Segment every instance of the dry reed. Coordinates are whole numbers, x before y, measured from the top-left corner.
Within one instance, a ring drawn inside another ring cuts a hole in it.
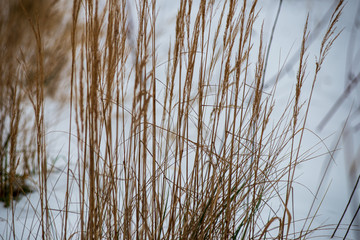
[[[10,136],[1,138],[1,161],[8,159],[10,166],[1,167],[1,187],[8,178],[2,173],[10,169],[9,181],[13,183],[16,170],[16,150],[22,99],[28,96],[33,105],[35,119],[36,149],[41,209],[40,223],[42,239],[60,238],[101,239],[270,239],[306,238],[315,230],[305,221],[301,232],[295,225],[293,190],[296,166],[307,159],[302,154],[302,139],[318,73],[325,58],[338,33],[335,27],[341,13],[343,1],[339,2],[322,42],[313,80],[313,86],[305,106],[300,101],[307,63],[308,19],[305,24],[300,55],[295,94],[283,109],[281,117],[274,117],[276,84],[267,92],[263,91],[266,51],[264,47],[262,31],[259,38],[253,37],[253,28],[258,16],[257,1],[180,1],[176,20],[174,40],[169,46],[166,64],[159,64],[157,9],[156,1],[136,0],[136,17],[129,15],[127,0],[87,1],[73,0],[71,29],[66,31],[67,41],[71,44],[70,105],[69,151],[66,174],[67,183],[63,206],[60,210],[62,224],[59,232],[51,232],[52,218],[47,182],[48,172],[44,119],[47,83],[64,67],[60,58],[48,58],[45,40],[49,32],[42,25],[42,14],[33,16],[24,1],[20,4],[28,19],[32,30],[25,33],[35,39],[31,44],[33,52],[23,53],[25,57],[33,57],[36,64],[25,67],[25,75],[32,71],[31,83],[21,84],[23,74],[10,84],[6,77],[17,72],[14,59],[1,66],[1,97],[12,101],[10,105],[1,104],[1,133],[6,132],[5,125],[10,123]],[[13,55],[23,43],[15,43],[2,54]],[[38,12],[44,12],[41,0],[32,7]],[[23,85],[31,85],[30,89],[21,94]],[[70,160],[72,148],[77,154],[75,160]],[[75,215],[69,213],[74,204],[78,211]],[[76,204],[71,200],[73,195],[78,195],[79,200]],[[77,144],[71,145],[72,136],[76,136]],[[136,26],[131,25],[131,17],[137,19]],[[70,225],[70,218],[75,218],[75,227]],[[305,112],[304,118],[299,117],[301,110]],[[72,178],[77,184],[74,193]],[[57,26],[50,25],[49,29],[56,30]],[[49,51],[56,48],[56,44],[50,46]],[[71,161],[77,162],[73,170]]]

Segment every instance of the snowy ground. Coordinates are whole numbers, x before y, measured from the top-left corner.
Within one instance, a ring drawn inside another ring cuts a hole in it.
[[[337,28],[344,30],[333,46],[327,58],[317,81],[308,120],[303,148],[310,148],[315,146],[314,150],[318,149],[315,155],[322,155],[327,150],[339,149],[334,154],[334,159],[330,159],[329,154],[315,158],[299,167],[297,171],[299,184],[295,194],[297,201],[297,207],[296,218],[305,218],[312,200],[322,176],[329,162],[329,167],[312,214],[316,211],[316,206],[322,201],[322,197],[326,194],[313,225],[332,224],[329,231],[322,231],[318,234],[316,239],[328,239],[339,220],[344,210],[352,189],[360,172],[360,108],[360,86],[353,86],[342,103],[335,110],[331,108],[343,94],[350,81],[349,77],[357,76],[360,71],[360,2],[356,0],[349,0],[345,6],[343,14]],[[293,56],[298,56],[299,47],[301,43],[302,31],[308,11],[309,13],[309,29],[316,37],[309,47],[308,70],[309,76],[306,80],[303,96],[305,100],[311,86],[316,56],[329,18],[327,13],[335,1],[325,0],[284,0],[282,6],[272,45],[267,73],[267,83],[271,85],[271,80],[283,63],[289,62]],[[64,191],[66,187],[66,167],[68,143],[68,130],[69,114],[66,106],[61,114],[55,115],[50,112],[57,112],[56,103],[48,103],[47,108],[48,125],[47,138],[49,142],[48,154],[53,161],[56,169],[50,176],[49,183],[50,192],[49,197],[54,209],[61,209],[63,205]],[[16,203],[14,225],[16,227],[17,239],[21,239],[31,231],[35,237],[39,232],[38,209],[38,194],[34,192]],[[171,26],[172,31],[177,9],[172,1],[158,1],[159,13],[159,45],[166,45],[173,32],[168,33],[167,26]],[[273,0],[260,0],[259,5],[260,13],[257,25],[259,29],[254,29],[255,37],[259,37],[261,24],[264,19],[264,35],[267,45],[278,6],[279,1]],[[284,70],[278,86],[277,102],[286,102],[290,91],[294,91],[295,84],[294,79],[297,69],[297,61]],[[11,239],[12,214],[10,209],[0,208],[0,233],[1,239]],[[339,239],[343,237],[359,203],[360,195],[360,189],[357,190],[351,206],[342,222],[343,226],[336,234]],[[77,201],[76,182],[72,181],[74,192],[72,200],[72,211],[76,212]],[[53,211],[55,221],[52,225],[53,230],[61,229],[61,217],[56,217],[57,211]],[[167,48],[159,47],[159,62],[166,61]],[[360,232],[351,231],[347,239],[360,239]],[[328,117],[326,124],[319,125],[329,111],[333,112],[332,116]],[[317,25],[324,17],[327,21],[317,30]],[[360,224],[358,219],[354,224]],[[75,158],[75,154],[70,156]]]

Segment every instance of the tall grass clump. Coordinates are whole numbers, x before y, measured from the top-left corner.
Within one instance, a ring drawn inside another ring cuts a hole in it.
[[[73,58],[71,95],[76,125],[74,133],[77,137],[77,176],[79,199],[78,233],[80,238],[98,239],[102,238],[141,239],[223,239],[306,238],[311,232],[310,224],[303,227],[303,231],[295,226],[293,190],[296,166],[306,159],[302,149],[302,140],[317,74],[337,34],[335,26],[342,9],[341,1],[335,11],[321,45],[310,94],[301,92],[306,73],[308,27],[305,23],[297,77],[294,79],[296,92],[284,106],[280,116],[274,116],[276,85],[268,92],[263,92],[264,57],[266,52],[262,35],[253,37],[253,28],[258,15],[257,2],[235,1],[216,2],[212,1],[180,1],[176,20],[174,37],[169,44],[168,57],[165,63],[159,61],[158,29],[156,1],[136,1],[136,17],[129,15],[127,1],[107,1],[104,6],[97,1],[74,1],[73,22],[73,39],[78,31],[83,31],[80,48],[73,47]],[[69,207],[72,192],[68,190],[66,203]],[[136,26],[128,23],[131,17],[137,20]],[[68,216],[65,212],[64,229]],[[300,98],[308,98],[304,104]],[[70,236],[65,230],[64,236]]]
[[[45,135],[44,110],[44,98],[55,98],[67,57],[67,49],[71,46],[69,41],[65,41],[67,33],[65,28],[61,27],[60,22],[66,23],[63,12],[58,10],[56,1],[30,0],[17,0],[11,1],[1,0],[0,21],[0,141],[0,199],[6,207],[11,206],[11,227],[12,237],[15,238],[16,227],[14,223],[15,219],[15,208],[12,200],[35,190],[40,191],[41,201],[41,219],[46,219],[47,205],[47,186],[48,170]],[[30,179],[38,183],[36,187],[29,184]],[[40,223],[45,226],[44,221]]]
[[[338,35],[336,25],[342,10],[343,1],[340,1],[330,20],[321,44],[313,75],[311,92],[302,92],[308,62],[307,55],[308,19],[304,24],[297,74],[293,81],[297,88],[286,103],[276,103],[277,85],[264,92],[265,57],[268,50],[263,35],[263,27],[257,30],[261,35],[253,34],[258,15],[257,1],[179,1],[175,24],[171,30],[171,39],[165,50],[158,31],[164,24],[157,21],[160,12],[156,1],[140,0],[134,2],[135,12],[130,11],[129,1],[74,0],[70,32],[71,60],[69,83],[70,112],[69,143],[65,194],[62,206],[55,210],[48,201],[46,141],[44,123],[45,81],[48,68],[45,63],[44,38],[39,19],[30,20],[31,32],[35,37],[36,77],[30,100],[34,107],[37,158],[41,209],[39,238],[48,239],[56,237],[63,239],[262,239],[308,238],[317,229],[312,227],[312,215],[299,224],[294,212],[297,205],[293,192],[297,166],[308,159],[307,150],[302,148],[302,141],[317,75],[331,46]],[[17,123],[19,107],[15,107],[15,113],[0,123],[10,123],[19,129]],[[54,218],[58,213],[62,219],[57,232],[51,232]],[[12,134],[10,140],[9,161],[16,156],[12,149]],[[10,96],[14,106],[22,101]],[[6,148],[2,148],[1,159]]]

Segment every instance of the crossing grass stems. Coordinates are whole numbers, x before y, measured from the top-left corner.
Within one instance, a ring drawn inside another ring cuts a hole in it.
[[[15,179],[22,165],[27,166],[26,158],[18,155],[21,133],[22,107],[28,100],[34,108],[34,164],[39,168],[38,179],[41,207],[40,225],[41,239],[61,238],[104,239],[272,239],[307,238],[320,229],[311,227],[313,217],[310,213],[302,227],[296,226],[296,198],[293,194],[297,166],[307,159],[302,147],[302,140],[318,74],[328,52],[339,33],[335,27],[344,6],[341,0],[331,18],[320,47],[310,93],[302,92],[308,61],[307,56],[308,18],[304,27],[297,75],[294,79],[296,90],[284,107],[281,116],[274,116],[277,83],[266,93],[262,88],[266,50],[261,27],[261,36],[254,36],[253,31],[258,15],[257,1],[180,1],[174,27],[174,38],[169,44],[166,63],[159,62],[158,9],[156,1],[136,0],[136,14],[131,16],[127,0],[107,0],[104,5],[95,0],[73,0],[72,15],[63,42],[69,42],[70,53],[61,52],[61,56],[70,58],[69,95],[70,121],[67,171],[65,171],[67,182],[63,208],[59,210],[62,224],[59,232],[51,232],[52,210],[48,201],[48,161],[46,151],[46,131],[44,123],[44,105],[50,88],[47,79],[55,76],[50,68],[59,58],[50,58],[46,49],[56,49],[56,44],[45,45],[50,30],[43,27],[40,0],[29,11],[30,2],[20,1],[21,10],[28,18],[20,24],[32,26],[27,34],[35,41],[30,43],[34,52],[23,52],[24,43],[10,43],[12,30],[4,29],[5,24],[1,21],[1,31],[6,31],[1,40],[6,50],[1,52],[8,58],[1,58],[1,167],[1,195],[5,194],[5,186],[9,187],[9,197],[13,196]],[[78,195],[77,214],[70,215],[72,195]],[[19,69],[17,59],[7,60],[15,53],[23,58]],[[31,55],[35,64],[26,66]],[[69,221],[75,217],[75,225],[70,228]],[[64,66],[58,66],[55,72],[62,70]],[[72,150],[78,155],[73,159]],[[51,10],[57,4],[47,6]],[[13,222],[13,238],[16,227]],[[55,23],[50,29],[59,27]],[[77,188],[71,186],[74,180]],[[307,99],[305,104],[299,99]],[[30,83],[22,82],[31,79]]]

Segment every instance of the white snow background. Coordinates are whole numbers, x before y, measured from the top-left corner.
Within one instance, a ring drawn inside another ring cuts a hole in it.
[[[329,239],[345,208],[360,171],[360,84],[352,86],[350,91],[346,94],[345,90],[350,83],[360,72],[360,0],[348,0],[337,26],[342,32],[330,50],[317,80],[308,118],[303,148],[312,150],[319,156],[299,166],[297,170],[297,184],[295,190],[295,219],[306,218],[324,171],[328,171],[317,196],[312,214],[317,210],[317,206],[322,203],[312,226],[328,225],[327,230],[311,235],[316,239]],[[315,63],[323,35],[330,17],[328,13],[337,1],[323,0],[284,0],[275,30],[267,68],[265,86],[272,83],[272,79],[283,65],[289,63],[289,67],[283,70],[275,97],[277,104],[286,103],[289,95],[295,91],[295,78],[298,65],[297,61],[291,63],[293,57],[298,58],[306,16],[309,12],[309,31],[315,38],[311,40],[308,50],[308,76],[304,85],[303,94],[304,102],[310,90]],[[68,107],[59,108],[57,102],[46,99],[45,106],[46,130],[48,145],[47,154],[54,164],[54,170],[48,179],[49,197],[54,221],[51,225],[54,235],[54,240],[60,236],[62,218],[59,210],[64,208],[64,197],[66,189],[66,174],[68,150],[69,112]],[[36,191],[15,202],[14,220],[10,208],[0,207],[0,239],[12,239],[13,220],[16,231],[16,239],[22,239],[30,235],[35,239],[39,234],[39,195]],[[158,63],[166,61],[169,41],[174,38],[174,26],[179,2],[162,0],[157,2],[158,12]],[[259,39],[261,25],[264,21],[264,41],[268,45],[279,2],[278,0],[260,0],[258,4],[259,14],[253,36]],[[334,239],[342,239],[358,207],[360,200],[360,191],[359,186],[337,233]],[[70,225],[76,230],[77,200],[76,182],[73,178],[72,185],[73,191],[70,208]],[[360,239],[359,224],[360,215],[358,215],[346,239]],[[326,147],[330,150],[337,149],[332,158],[326,152]],[[76,161],[76,152],[70,152],[71,161]],[[165,75],[165,71],[158,71],[158,79]],[[129,11],[136,12],[135,7],[130,3]],[[327,20],[318,29],[317,26],[323,19]],[[339,99],[344,101],[333,107]],[[327,122],[321,124],[325,117]],[[74,164],[73,172],[77,171]],[[35,183],[38,177],[34,176]]]

